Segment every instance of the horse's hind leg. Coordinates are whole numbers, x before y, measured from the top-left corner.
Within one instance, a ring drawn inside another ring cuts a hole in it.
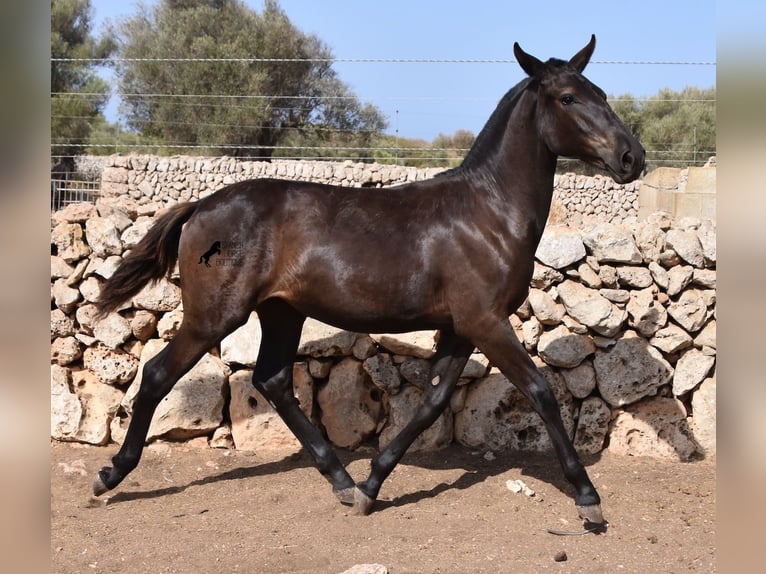
[[[305,317],[286,303],[279,300],[269,300],[257,308],[262,330],[262,340],[253,378],[253,385],[272,405],[288,427],[313,457],[319,471],[331,482],[333,491],[344,504],[353,504],[354,482],[337,457],[332,447],[301,410],[293,391],[293,366]]]
[[[576,452],[563,424],[558,403],[548,382],[530,358],[513,332],[507,319],[490,316],[472,322],[475,344],[525,396],[544,422],[567,480],[576,488],[575,502],[581,517],[589,523],[598,524],[605,524],[600,504],[600,498]]]
[[[159,403],[169,392],[178,380],[197,363],[206,351],[216,344],[217,340],[214,336],[199,334],[185,322],[172,341],[159,353],[146,364],[143,370],[141,384],[133,408],[133,413],[125,439],[119,451],[112,459],[113,467],[104,467],[99,473],[93,484],[93,491],[96,497],[114,488],[138,465],[154,413]]]
[[[388,445],[372,461],[370,474],[367,480],[356,486],[354,507],[359,514],[369,514],[383,482],[393,470],[414,440],[424,431],[434,423],[449,403],[460,376],[474,347],[473,343],[448,331],[442,331],[430,372],[422,403],[412,419]]]

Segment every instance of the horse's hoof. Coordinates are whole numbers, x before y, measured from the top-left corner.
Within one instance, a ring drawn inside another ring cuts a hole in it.
[[[602,510],[599,504],[584,506],[576,505],[580,518],[581,518],[588,523],[595,526],[602,525],[606,527],[606,522],[603,516]]]
[[[110,490],[105,484],[102,478],[100,473],[99,473],[93,483],[93,488],[92,486],[94,496],[98,497]]]
[[[355,514],[362,515],[369,515],[374,504],[375,500],[364,493],[357,487],[354,488],[354,506]]]
[[[342,504],[350,506],[354,505],[355,501],[355,487],[348,487],[350,488],[338,489],[333,488],[333,492]]]

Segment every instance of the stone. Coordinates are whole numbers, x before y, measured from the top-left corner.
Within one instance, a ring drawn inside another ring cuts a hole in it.
[[[74,321],[57,308],[50,311],[50,333],[51,341],[58,337],[64,337],[74,335]]]
[[[595,352],[596,348],[591,338],[585,335],[579,335],[572,333],[563,324],[554,329],[543,333],[540,337],[537,347],[538,355],[549,365],[557,367],[573,368],[580,364],[587,357]]]
[[[139,217],[139,218],[123,231],[120,237],[124,247],[126,250],[136,246],[154,224],[154,219],[149,217]]]
[[[521,327],[522,331],[522,340],[528,352],[534,352],[544,331],[544,329],[537,317],[532,316],[529,320],[524,322]]]
[[[160,437],[172,440],[185,440],[199,436],[210,435],[223,421],[224,389],[227,380],[225,363],[207,353],[197,362],[195,366],[180,379],[169,393],[160,403],[154,415],[147,438],[148,442]],[[141,384],[145,364],[165,347],[167,342],[157,339],[147,341],[142,351],[137,375],[124,397],[122,406],[128,414],[132,414],[132,406]]]
[[[551,326],[560,324],[565,311],[563,305],[556,303],[551,295],[544,291],[532,288],[528,294],[528,299],[535,317],[539,320],[541,324]]]
[[[357,564],[346,570],[339,574],[388,574],[388,570],[387,567],[381,564],[373,563],[366,563],[362,564]]]
[[[630,300],[626,308],[629,316],[629,325],[635,329],[644,337],[649,338],[662,328],[667,324],[668,315],[666,310],[655,298],[653,288],[649,287],[642,290],[632,291],[630,294]]]
[[[425,386],[428,382],[428,376],[430,372],[430,364],[426,359],[413,358],[409,358],[400,364],[399,370],[402,377],[409,383],[421,389],[425,389]]]
[[[84,242],[84,236],[82,226],[76,223],[62,223],[53,228],[51,232],[51,242],[56,248],[56,255],[69,264],[75,263],[91,254],[91,248]]]
[[[670,269],[667,273],[668,278],[667,293],[670,297],[674,297],[683,291],[691,282],[693,278],[694,268],[689,266],[678,265]]]
[[[596,377],[594,368],[592,362],[588,360],[571,369],[562,369],[560,373],[564,380],[568,390],[575,398],[582,399],[588,397],[596,387]]]
[[[435,352],[435,341],[436,331],[429,330],[427,331],[416,331],[398,334],[369,334],[373,339],[380,346],[395,354],[410,356],[426,359],[431,358]]]
[[[680,229],[669,229],[665,236],[665,249],[671,249],[676,252],[681,259],[694,267],[700,268],[704,266],[704,256],[702,248],[698,235],[695,231],[687,231]]]
[[[670,282],[668,271],[660,265],[655,261],[651,261],[648,265],[649,270],[655,283],[657,284],[660,289],[667,291]]]
[[[109,279],[114,273],[122,262],[122,257],[116,255],[112,255],[107,257],[94,271],[95,274],[105,279]]]
[[[128,340],[132,335],[132,330],[129,321],[118,313],[113,312],[102,319],[93,321],[92,326],[93,336],[99,341],[111,349],[116,349]]]
[[[153,282],[144,287],[133,299],[133,306],[139,309],[143,309],[151,311],[164,312],[170,311],[176,308],[181,302],[181,292],[180,287],[163,278],[156,282]]]
[[[642,267],[620,266],[616,268],[619,285],[630,288],[637,289],[643,289],[649,287],[653,284],[653,278],[648,268]]]
[[[51,425],[50,437],[59,440],[74,440],[82,414],[82,406],[75,393],[70,390],[71,374],[69,369],[56,365],[51,365],[50,421]]]
[[[300,443],[280,417],[276,411],[260,392],[255,389],[252,383],[253,372],[249,370],[241,370],[232,374],[229,380],[231,396],[229,408],[229,417],[231,421],[231,433],[234,444],[237,450],[251,451],[273,451],[289,453],[294,453],[299,451],[301,447]]]
[[[94,275],[84,280],[79,286],[79,290],[82,295],[84,300],[90,303],[94,303],[98,301],[101,288],[99,280]]]
[[[657,262],[660,254],[663,251],[665,242],[665,233],[660,226],[648,221],[637,223],[634,234],[636,244],[643,257],[644,263]]]
[[[532,408],[522,393],[501,374],[492,372],[487,377],[475,381],[467,387],[465,402],[462,410],[454,415],[455,421],[454,430],[455,440],[465,446],[496,451],[509,449],[513,450],[546,451],[553,447],[541,418]],[[570,437],[574,431],[574,424],[572,399],[562,379],[536,359],[536,363],[550,383],[559,403],[565,427]]]
[[[688,332],[693,333],[699,331],[704,325],[708,317],[707,312],[707,304],[703,292],[696,289],[686,289],[680,296],[677,301],[671,303],[668,307],[668,312],[672,319]]]
[[[709,348],[716,349],[716,332],[717,324],[716,320],[710,320],[694,339],[695,346],[702,348],[708,347]]]
[[[557,270],[534,261],[533,275],[529,284],[534,288],[546,290],[554,285],[559,283],[564,279],[564,275]]]
[[[101,344],[97,344],[86,349],[83,356],[83,365],[96,376],[100,382],[115,385],[123,385],[133,381],[138,371],[139,360],[131,354],[122,350],[110,348]]]
[[[153,336],[156,331],[158,322],[155,314],[146,310],[137,310],[130,321],[130,325],[133,336],[140,341],[144,342]]]
[[[579,232],[565,226],[553,225],[546,227],[536,250],[535,257],[544,264],[555,269],[562,269],[584,258],[586,253],[582,238]]]
[[[651,345],[667,354],[673,354],[692,345],[692,337],[681,328],[674,324],[668,324],[665,328],[659,329],[649,341]]]
[[[78,360],[83,354],[80,342],[73,336],[56,338],[51,344],[50,351],[51,361],[61,366],[66,366]]]
[[[183,311],[180,306],[163,314],[157,322],[157,333],[159,337],[166,341],[169,341],[175,337],[181,325],[183,318]]]
[[[716,270],[712,269],[694,269],[693,274],[692,283],[706,289],[716,289]]]
[[[405,386],[400,393],[389,397],[389,421],[379,436],[379,449],[385,448],[413,418],[423,403],[423,392],[415,386]],[[452,415],[449,409],[445,409],[435,422],[418,436],[406,452],[430,451],[437,450],[445,447],[452,442],[453,434],[453,426]]]
[[[597,289],[602,286],[602,282],[596,271],[588,263],[582,263],[578,268],[578,272],[580,276],[580,281],[587,287]]]
[[[99,381],[96,375],[87,370],[72,372],[73,386],[82,406],[82,416],[76,433],[74,437],[77,441],[95,445],[104,445],[108,443],[110,436],[110,425],[117,412],[124,394],[115,388]]]
[[[308,355],[314,357],[323,357],[346,356],[351,355],[358,334],[340,329],[320,322],[309,317],[304,324],[297,355]]]
[[[703,253],[705,264],[711,266],[715,266],[717,259],[716,226],[709,220],[704,220],[697,232],[697,236],[701,246]]]
[[[359,334],[352,348],[352,355],[359,360],[363,361],[377,353],[377,346],[372,338],[367,335]]]
[[[715,357],[707,355],[699,349],[693,348],[686,351],[678,360],[676,364],[672,387],[673,395],[678,397],[692,390],[705,379],[715,363]]]
[[[618,333],[627,316],[626,312],[618,308],[598,293],[570,280],[566,280],[558,286],[559,296],[568,313],[579,322],[605,337],[612,337]]]
[[[344,358],[332,369],[327,383],[318,390],[317,399],[321,412],[321,421],[329,439],[334,445],[344,448],[354,449],[373,436],[376,431],[382,411],[381,392],[372,384],[360,363],[352,358]]]
[[[221,341],[221,357],[224,362],[230,365],[241,365],[250,368],[255,367],[261,343],[262,333],[260,323],[257,314],[253,312],[250,315],[246,323],[240,327]]]
[[[51,255],[51,271],[50,275],[51,279],[67,278],[74,272],[74,267],[70,266],[62,257]]]
[[[477,379],[486,376],[489,366],[489,361],[486,356],[479,352],[473,352],[470,356],[459,378]]]
[[[64,314],[70,314],[75,311],[78,303],[81,299],[81,294],[79,290],[69,287],[64,279],[57,279],[53,284],[52,289],[52,293],[55,304]]]
[[[109,219],[99,217],[95,217],[86,221],[85,226],[85,233],[88,244],[96,255],[103,257],[122,254],[123,248],[119,231],[113,221]]]
[[[93,218],[98,217],[98,213],[96,208],[93,204],[85,202],[68,203],[64,208],[57,211],[52,215],[52,219],[57,223],[65,222],[68,223],[83,223]]]
[[[597,384],[601,397],[613,407],[631,404],[645,397],[657,394],[659,388],[670,381],[673,374],[673,368],[662,356],[660,352],[633,331],[626,331],[620,335],[612,347],[605,350],[597,350],[593,361]]]
[[[672,398],[657,397],[647,399],[618,412],[610,430],[609,451],[616,454],[634,456],[647,456],[662,459],[681,461],[690,461],[697,449],[687,422],[687,414],[683,405],[679,400]]]
[[[704,380],[698,388],[693,392],[691,402],[693,416],[690,421],[694,439],[701,451],[707,456],[716,455],[716,378],[710,378]]]
[[[380,353],[366,359],[363,363],[363,369],[370,377],[373,384],[380,389],[390,395],[394,395],[398,393],[401,385],[401,378],[398,370],[392,361],[390,355],[384,353]]]
[[[608,262],[637,264],[643,262],[643,257],[636,244],[632,232],[626,227],[609,223],[600,223],[586,233],[583,239],[585,245],[600,263]]]
[[[581,404],[573,443],[576,450],[582,454],[596,454],[602,450],[608,433],[611,416],[611,410],[606,402],[597,397],[588,397]]]

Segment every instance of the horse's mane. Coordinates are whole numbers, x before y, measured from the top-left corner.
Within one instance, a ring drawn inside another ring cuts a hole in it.
[[[469,170],[485,162],[490,155],[496,150],[504,133],[511,114],[524,92],[534,79],[527,77],[509,90],[503,97],[477,137],[460,165],[450,170],[438,174],[445,175],[465,170]]]

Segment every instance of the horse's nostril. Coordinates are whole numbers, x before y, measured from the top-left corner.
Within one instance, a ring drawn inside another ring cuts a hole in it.
[[[630,151],[625,151],[621,157],[621,161],[623,169],[629,170],[633,167],[635,159],[633,155]]]

